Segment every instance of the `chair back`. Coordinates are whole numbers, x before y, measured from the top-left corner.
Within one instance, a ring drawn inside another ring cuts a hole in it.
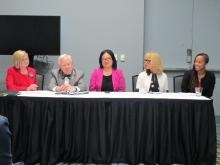
[[[139,75],[133,75],[132,78],[132,91],[134,92],[138,92],[138,89],[136,88],[136,84],[138,76]]]
[[[44,84],[44,75],[42,74],[37,74],[36,76],[38,87],[39,85],[38,90],[43,90]]]
[[[184,75],[176,75],[178,76],[174,76],[173,79],[173,88],[174,92],[181,92],[181,88],[182,80]]]

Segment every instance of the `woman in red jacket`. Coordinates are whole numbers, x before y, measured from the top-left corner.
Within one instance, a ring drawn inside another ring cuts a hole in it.
[[[28,67],[29,63],[29,58],[27,52],[26,52],[22,50],[18,50],[13,53],[13,62],[14,66],[10,67],[7,72],[6,81],[6,86],[7,90],[20,91],[26,91],[37,90],[38,87],[36,79],[36,71],[34,68]]]

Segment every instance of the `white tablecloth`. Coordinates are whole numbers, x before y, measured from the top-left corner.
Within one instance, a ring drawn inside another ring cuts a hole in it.
[[[50,91],[20,91],[18,96],[33,97],[45,97],[64,98],[138,98],[143,99],[147,98],[156,99],[178,99],[197,100],[210,100],[209,98],[202,96],[198,96],[194,93],[148,93],[144,94],[136,92],[112,92],[108,93],[104,92],[90,92],[86,93],[70,94],[58,94],[54,92]]]

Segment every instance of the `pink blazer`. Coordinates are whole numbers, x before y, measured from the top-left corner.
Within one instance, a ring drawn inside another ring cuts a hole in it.
[[[103,69],[99,68],[96,68],[93,72],[90,78],[90,83],[89,90],[92,91],[101,91],[103,78]],[[122,70],[118,69],[114,70],[113,68],[112,73],[112,80],[114,91],[119,91],[117,92],[124,91],[126,90],[125,80]]]

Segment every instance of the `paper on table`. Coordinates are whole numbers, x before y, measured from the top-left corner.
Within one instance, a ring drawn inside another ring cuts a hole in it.
[[[210,99],[203,96],[198,97],[195,93],[149,93],[143,94],[136,92],[108,92],[110,93],[102,92],[88,92],[80,94],[76,95],[78,94],[69,95],[71,94],[55,94],[55,92],[49,91],[20,91],[19,94],[19,96],[33,97],[50,97],[69,98],[138,98],[143,99],[147,98],[156,99],[177,99],[196,100],[210,100]]]

